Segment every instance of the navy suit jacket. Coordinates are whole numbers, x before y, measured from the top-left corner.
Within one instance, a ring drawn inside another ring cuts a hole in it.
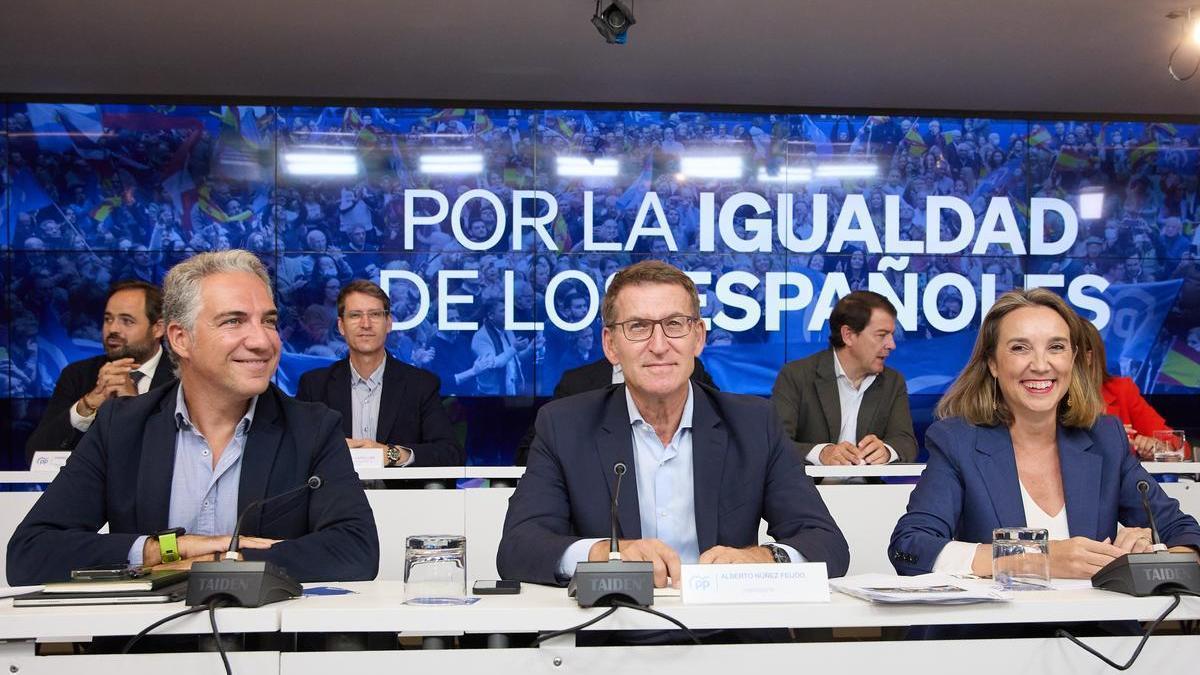
[[[943,547],[951,540],[990,544],[994,527],[1026,527],[1013,446],[1007,427],[974,426],[959,417],[936,422],[926,433],[929,461],[891,538],[888,554],[898,574],[928,574]],[[1089,430],[1059,427],[1057,436],[1069,534],[1099,540],[1116,537],[1117,525],[1149,527],[1136,484],[1143,479],[1150,485],[1149,502],[1165,544],[1200,546],[1200,529],[1195,518],[1180,512],[1178,501],[1166,495],[1129,450],[1127,436],[1118,419],[1105,415]]]
[[[414,449],[415,459],[411,466],[461,466],[465,464],[465,454],[454,433],[452,424],[440,398],[440,379],[434,374],[388,356],[384,372],[375,440],[382,443],[401,445]],[[325,368],[311,370],[301,376],[296,397],[301,400],[319,402],[342,414],[341,427],[346,438],[356,437],[352,427],[351,365],[347,357]]]
[[[123,562],[136,538],[167,529],[177,430],[175,407],[178,385],[158,388],[140,396],[116,399],[102,406],[94,423],[58,475],[17,528],[8,544],[7,571],[9,584],[20,585],[66,580],[72,568]],[[295,401],[272,385],[259,397],[243,455],[238,495],[239,513],[253,501],[298,487],[314,474],[323,478],[321,489],[304,491],[250,511],[243,524],[242,534],[283,540],[266,550],[242,550],[246,559],[274,561],[300,581],[370,580],[377,574],[379,547],[373,514],[349,456],[336,414],[320,405]],[[110,534],[96,533],[107,521]]]
[[[55,388],[38,425],[27,441],[26,450],[27,461],[31,462],[34,452],[45,450],[73,450],[83,435],[70,424],[70,408],[95,387],[100,368],[110,360],[105,354],[70,363],[63,369],[56,383]],[[164,351],[150,385],[151,390],[176,381],[170,358]]]
[[[497,557],[497,569],[503,578],[546,584],[562,583],[556,576],[559,561],[568,547],[581,538],[609,537],[611,495],[615,486],[614,463],[623,462],[631,469],[621,485],[618,520],[622,538],[641,539],[639,508],[633,445],[624,384],[552,401],[539,411],[528,467],[510,500]],[[694,383],[692,440],[697,538],[701,553],[716,545],[744,547],[758,544],[759,524],[764,517],[769,523],[768,535],[795,548],[810,562],[827,562],[829,577],[844,576],[850,562],[847,543],[794,452],[768,402],[756,397],[722,393]]]
[[[553,400],[593,390],[601,389],[612,386],[613,366],[604,356],[593,362],[564,372],[554,389]],[[528,463],[529,450],[532,444],[535,432],[531,425],[515,451],[514,464],[518,466],[524,466]],[[694,370],[690,377],[691,381],[703,384],[715,390],[719,390],[704,367],[699,357],[694,357]]]

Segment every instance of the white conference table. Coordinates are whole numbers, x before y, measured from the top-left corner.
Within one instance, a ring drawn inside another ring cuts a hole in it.
[[[135,673],[183,675],[216,673],[222,670],[219,655],[214,652],[181,652],[136,654],[35,656],[35,643],[88,642],[97,637],[132,636],[151,624],[185,608],[182,602],[152,605],[35,607],[13,607],[11,598],[0,599],[0,671],[23,674],[82,672],[104,675],[130,675]],[[236,608],[218,609],[215,616],[221,634],[240,633],[278,633],[280,626],[280,604],[252,609]],[[230,652],[231,666],[235,673],[278,673],[280,666],[279,651]],[[156,629],[152,635],[212,635],[208,612],[201,612],[174,620]]]
[[[543,673],[604,673],[635,664],[639,672],[691,673],[712,672],[715,667],[764,668],[784,661],[851,672],[877,670],[884,663],[920,665],[922,672],[961,674],[969,661],[971,673],[1106,672],[1105,666],[1066,641],[1059,639],[927,641],[849,641],[740,645],[671,646],[620,648],[576,647],[573,639],[563,636],[536,648],[298,652],[293,651],[231,652],[231,663],[237,673],[325,674],[335,672],[405,672],[428,667],[455,673],[482,668],[493,675]],[[351,595],[306,597],[254,609],[218,609],[218,620],[222,633],[329,634],[363,632],[426,636],[549,631],[574,626],[605,610],[578,608],[563,589],[527,584],[518,596],[488,596],[469,606],[416,607],[403,605],[403,582],[374,581],[330,585],[354,590]],[[1134,598],[1095,589],[1077,589],[1018,593],[1012,602],[953,606],[879,606],[834,592],[829,603],[687,605],[677,597],[656,597],[654,608],[696,629],[785,627],[808,628],[871,628],[939,624],[1055,623],[1081,621],[1151,620],[1169,605],[1170,598]],[[161,617],[182,609],[181,603],[150,607],[13,608],[8,600],[0,600],[0,667],[21,675],[46,672],[133,673],[220,673],[219,657],[213,652],[176,652],[132,655],[34,656],[34,641],[59,642],[103,635],[130,635]],[[1188,672],[1200,658],[1200,636],[1160,635],[1152,638],[1133,672]],[[657,630],[673,627],[660,618],[623,608],[587,630]],[[1087,642],[1119,662],[1128,658],[1136,638],[1087,638]],[[175,634],[208,634],[206,614],[183,618],[155,632]],[[1200,598],[1184,598],[1169,619],[1200,619]]]
[[[670,646],[605,648],[576,647],[573,638],[564,636],[547,642],[540,648],[281,653],[280,672],[290,675],[326,673],[333,667],[379,672],[383,669],[439,668],[452,672],[472,672],[479,668],[496,675],[542,673],[611,673],[635,667],[637,672],[672,673],[715,672],[719,669],[768,670],[787,664],[803,664],[806,669],[836,668],[841,672],[864,672],[886,668],[919,668],[923,673],[1106,672],[1108,667],[1065,640],[1048,638],[939,641],[849,641],[740,645]],[[1062,623],[1080,621],[1152,620],[1164,612],[1171,598],[1135,598],[1093,589],[1018,593],[1012,602],[953,606],[877,605],[834,592],[829,603],[730,605],[687,605],[677,597],[656,597],[654,607],[694,629],[792,627],[799,628],[873,628],[940,624]],[[313,597],[287,603],[281,610],[281,630],[286,633],[317,633],[333,631],[383,631],[422,636],[551,631],[574,626],[605,611],[600,608],[580,609],[563,589],[526,584],[519,596],[488,596],[471,606],[412,607],[403,605],[402,582],[373,582],[337,585],[358,591],[353,595]],[[1200,662],[1200,636],[1160,636],[1153,637],[1132,672],[1186,672]],[[585,630],[661,630],[675,627],[659,617],[623,608]],[[1129,657],[1136,638],[1087,638],[1087,642],[1120,663]],[[1169,619],[1200,619],[1200,598],[1185,598]]]

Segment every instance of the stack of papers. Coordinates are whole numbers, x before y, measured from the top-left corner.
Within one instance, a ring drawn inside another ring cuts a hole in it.
[[[930,574],[906,577],[882,574],[864,574],[830,580],[831,587],[841,593],[873,602],[892,604],[959,604],[1008,601],[1012,599],[1012,594],[996,588],[991,579],[966,579],[944,574]]]

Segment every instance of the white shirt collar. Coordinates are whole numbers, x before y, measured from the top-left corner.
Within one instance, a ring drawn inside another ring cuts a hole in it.
[[[351,361],[350,366],[352,373],[352,385],[357,384],[361,382],[366,384],[372,389],[381,383],[384,370],[387,363],[387,358],[384,358],[376,369],[367,377],[363,377],[354,367]]]
[[[839,379],[843,379],[849,387],[858,391],[862,391],[869,387],[876,380],[877,374],[869,374],[864,377],[859,386],[855,388],[841,364],[840,359],[836,350],[833,351],[834,359],[834,368],[835,376]]]
[[[143,373],[144,379],[147,383],[147,389],[152,380],[161,361],[163,356],[164,349],[159,345],[155,355],[133,370]]]
[[[692,428],[692,422],[694,406],[693,393],[693,387],[689,378],[688,385],[688,392],[680,422],[679,430]],[[629,390],[628,386],[624,386],[624,390],[631,427],[639,422],[646,423]]]

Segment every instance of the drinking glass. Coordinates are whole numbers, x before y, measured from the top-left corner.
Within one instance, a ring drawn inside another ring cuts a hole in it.
[[[993,532],[993,554],[992,558],[993,578],[998,586],[1006,590],[1038,590],[1050,588],[1048,530],[1039,528],[995,528]]]
[[[446,605],[465,604],[467,599],[465,565],[465,537],[461,535],[415,535],[407,537],[404,569],[405,603],[417,605]]]
[[[1185,455],[1186,441],[1185,432],[1181,430],[1160,430],[1154,432],[1155,445],[1154,450],[1154,460],[1158,462],[1182,462]]]

